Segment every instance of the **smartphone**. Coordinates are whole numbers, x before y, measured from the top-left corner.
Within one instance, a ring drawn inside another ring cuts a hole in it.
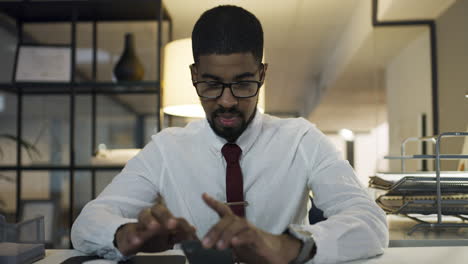
[[[234,262],[232,251],[231,249],[220,250],[214,249],[205,249],[202,245],[200,241],[192,240],[188,240],[190,241],[185,241],[181,243],[182,249],[190,264],[233,264]]]

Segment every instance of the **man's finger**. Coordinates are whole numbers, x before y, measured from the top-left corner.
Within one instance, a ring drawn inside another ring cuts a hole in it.
[[[255,249],[256,245],[257,237],[257,235],[255,231],[251,229],[245,229],[237,234],[232,238],[231,239],[231,243],[234,248],[250,247],[251,249]]]
[[[151,212],[153,216],[160,224],[169,229],[173,229],[175,227],[176,223],[174,222],[175,220],[173,216],[170,212],[164,205],[160,204],[156,204],[151,208]]]
[[[217,245],[218,249],[222,250],[232,246],[232,239],[236,236],[241,233],[249,230],[250,228],[249,224],[247,222],[244,218],[240,218],[238,217],[237,219],[230,224],[228,228],[224,229],[224,230],[219,240],[220,241]]]
[[[139,223],[137,224],[132,224],[132,228],[127,231],[126,247],[131,254],[137,253],[138,252],[145,248],[151,248],[152,246],[151,242],[155,239],[164,240],[164,238],[167,238],[169,231],[168,229],[164,227],[155,220],[153,222],[149,227]],[[143,228],[139,227],[143,225]]]
[[[128,255],[135,254],[139,249],[143,243],[143,239],[139,237],[136,224],[131,223],[124,226],[121,234],[120,232],[118,239],[117,240],[118,247],[119,249],[123,255]]]
[[[217,212],[220,217],[223,217],[227,215],[231,215],[233,214],[232,211],[229,206],[221,202],[216,200],[207,194],[203,192],[202,197],[203,199],[207,205],[215,211]]]
[[[176,219],[179,224],[181,230],[189,236],[191,236],[187,238],[195,239],[195,237],[198,241],[198,239],[196,236],[196,228],[190,224],[189,223],[185,218],[178,218]]]
[[[137,228],[139,231],[152,230],[157,226],[159,225],[159,223],[156,218],[152,215],[151,208],[147,208],[147,209],[142,210],[138,216],[138,228]]]
[[[190,225],[186,219],[182,218],[177,218],[175,219],[177,224],[175,228],[175,237],[176,243],[177,243],[183,240],[198,240],[197,236],[196,235],[196,230],[194,226]]]
[[[218,244],[223,233],[226,228],[229,228],[229,226],[234,220],[235,222],[235,217],[233,216],[231,217],[224,217],[208,231],[203,240],[202,243],[205,248],[210,248]]]
[[[171,240],[175,245],[175,243],[179,243],[186,240],[199,240],[199,239],[196,234],[196,230],[194,226],[190,225],[185,219],[181,218],[177,218],[178,225],[174,232],[171,236]]]
[[[163,236],[167,235],[169,231],[167,227],[161,225],[153,215],[151,211],[151,207],[146,209],[142,210],[138,217],[138,221],[136,230],[139,238],[143,240],[145,243],[149,240],[159,236]]]

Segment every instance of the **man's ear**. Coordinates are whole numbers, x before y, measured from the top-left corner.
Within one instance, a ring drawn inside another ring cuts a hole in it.
[[[195,65],[196,64],[191,64],[189,67],[191,72],[191,76],[192,82],[198,81],[197,80],[197,69]]]
[[[263,84],[264,82],[266,77],[266,73],[268,66],[268,64],[266,63],[261,64],[263,65],[263,69],[261,73],[260,79]]]

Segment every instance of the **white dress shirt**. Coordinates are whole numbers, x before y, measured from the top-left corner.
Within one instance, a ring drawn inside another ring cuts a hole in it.
[[[274,234],[282,234],[290,224],[299,224],[312,233],[317,247],[317,254],[310,263],[333,263],[381,254],[388,245],[388,229],[384,213],[367,194],[359,182],[348,162],[342,159],[332,144],[314,125],[302,118],[281,119],[257,112],[255,118],[236,142],[242,150],[240,161],[244,185],[244,198],[249,204],[246,208],[246,219],[258,228]],[[219,219],[218,215],[203,202],[201,196],[204,191],[219,201],[226,201],[225,185],[226,165],[221,150],[226,141],[213,132],[206,119],[189,123],[185,128],[169,128],[157,133],[141,152],[128,162],[125,167],[102,192],[97,198],[86,205],[72,227],[71,237],[73,245],[78,250],[112,259],[122,258],[121,254],[113,245],[114,235],[118,227],[126,223],[134,222],[142,209],[152,206],[159,192],[164,198],[168,208],[176,217],[182,217],[197,228],[197,234],[201,239]],[[309,191],[313,192],[314,202],[328,220],[312,225],[308,224]]]

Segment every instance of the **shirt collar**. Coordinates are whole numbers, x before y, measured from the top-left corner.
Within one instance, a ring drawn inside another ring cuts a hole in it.
[[[235,143],[242,149],[242,157],[250,150],[254,143],[257,139],[261,131],[263,114],[256,109],[255,117],[237,140]],[[205,125],[205,128],[207,144],[209,145],[211,150],[216,153],[220,153],[222,148],[227,142],[227,140],[217,135],[212,129],[206,117],[204,121]]]

